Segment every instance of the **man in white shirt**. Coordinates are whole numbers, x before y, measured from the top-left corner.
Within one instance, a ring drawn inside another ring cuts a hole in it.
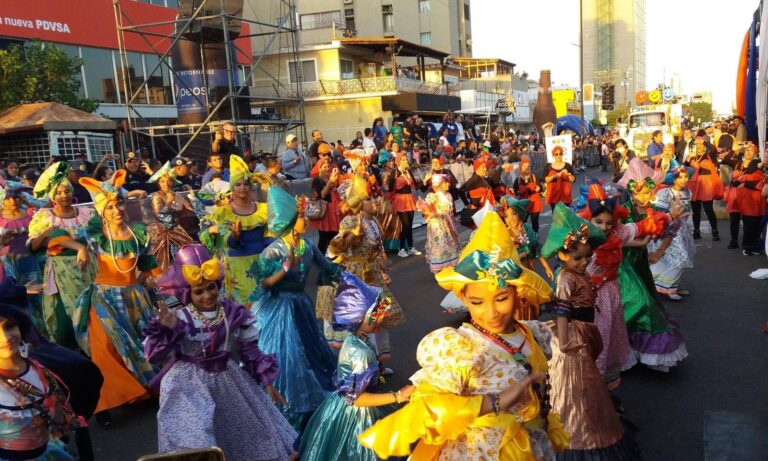
[[[369,148],[376,152],[376,147],[375,143],[373,139],[373,132],[371,128],[366,128],[364,131],[364,135],[362,145],[363,149],[367,151]]]

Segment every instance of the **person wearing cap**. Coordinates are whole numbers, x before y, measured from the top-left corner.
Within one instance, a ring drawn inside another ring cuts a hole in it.
[[[230,173],[229,169],[224,167],[222,154],[218,152],[211,152],[208,156],[207,164],[209,168],[203,176],[201,183],[201,187],[206,185],[211,179],[212,175],[217,174],[223,180],[229,183],[230,177]]]
[[[440,287],[458,296],[469,307],[469,321],[457,328],[441,328],[428,334],[418,343],[417,358],[421,369],[410,378],[416,389],[407,405],[381,420],[358,436],[360,443],[374,451],[379,458],[408,456],[416,442],[414,453],[429,459],[459,460],[468,458],[468,453],[505,453],[502,459],[537,460],[555,460],[555,451],[568,447],[568,435],[557,415],[549,411],[549,388],[546,383],[547,355],[550,351],[551,330],[543,322],[518,322],[513,315],[523,298],[538,304],[550,301],[552,290],[542,278],[522,266],[512,241],[502,221],[495,212],[490,212],[462,252],[456,265],[443,270],[435,276]]]
[[[275,405],[285,403],[272,384],[281,371],[274,355],[265,353],[260,349],[256,315],[243,306],[226,297],[219,297],[222,285],[223,269],[219,260],[212,258],[203,245],[194,244],[181,247],[170,270],[158,281],[157,288],[161,296],[173,296],[181,302],[180,308],[172,309],[163,302],[159,303],[159,312],[148,328],[144,351],[150,362],[163,369],[164,373],[153,380],[160,386],[160,405],[157,416],[159,453],[164,453],[193,448],[220,447],[228,460],[256,459],[285,460],[292,456],[297,435]],[[179,424],[183,421],[193,421],[193,424]]]
[[[142,190],[148,194],[156,191],[156,184],[149,183],[149,179],[153,173],[147,164],[141,159],[139,155],[129,150],[125,155],[125,159],[124,164],[126,172],[126,179],[123,186],[127,191]]]
[[[73,190],[73,197],[74,203],[79,204],[87,203],[91,202],[91,197],[87,190],[79,183],[79,179],[88,176],[87,165],[81,160],[75,160],[69,164],[67,178],[72,186]]]
[[[275,354],[281,373],[273,384],[288,403],[280,408],[288,420],[295,428],[302,428],[327,395],[334,390],[332,379],[336,366],[336,359],[316,321],[314,305],[305,290],[310,271],[315,267],[320,270],[320,275],[333,279],[340,274],[341,268],[330,262],[305,235],[307,224],[304,214],[307,204],[306,196],[296,198],[279,188],[270,186],[267,200],[269,232],[276,238],[263,252],[258,260],[251,266],[250,273],[257,285],[250,297],[253,302],[252,310],[257,314],[260,333],[259,346],[266,354]]]
[[[318,175],[319,171],[318,165],[320,160],[327,159],[331,164],[332,149],[330,145],[324,142],[317,146],[316,152],[316,156],[313,160],[315,164],[314,165],[310,173],[310,178],[314,178]]]
[[[96,167],[92,162],[88,161],[86,153],[80,152],[78,152],[73,155],[74,160],[78,161],[82,161],[86,166],[86,171],[87,169],[88,174],[92,174],[95,171]]]
[[[236,154],[234,155],[242,156],[241,149],[236,144],[237,129],[232,123],[226,122],[220,130],[217,130],[211,148],[211,152],[215,152],[221,154],[223,160],[228,162],[229,155]]]
[[[346,333],[339,355],[335,379],[336,392],[331,393],[317,410],[309,421],[302,437],[299,452],[300,459],[304,461],[348,460],[367,461],[377,461],[375,453],[359,444],[354,435],[365,430],[394,409],[391,405],[407,403],[415,387],[407,385],[395,392],[381,392],[379,386],[382,370],[372,338],[391,314],[390,300],[381,289],[368,285],[352,274],[344,272],[335,295],[335,301],[332,312],[334,330]]]
[[[304,179],[308,178],[310,173],[309,160],[304,152],[302,152],[298,145],[298,138],[292,133],[286,136],[285,141],[286,147],[281,156],[281,161],[282,171],[288,180],[293,180]]]

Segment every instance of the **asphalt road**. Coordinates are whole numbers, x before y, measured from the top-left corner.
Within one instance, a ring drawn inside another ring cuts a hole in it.
[[[744,257],[739,250],[726,250],[727,239],[714,243],[705,224],[702,229],[705,238],[697,242],[696,267],[685,274],[682,285],[693,293],[682,302],[668,305],[669,314],[678,320],[686,336],[689,358],[666,374],[637,366],[623,375],[620,393],[628,417],[639,429],[639,438],[646,460],[684,460],[735,461],[764,460],[768,451],[768,336],[761,331],[768,320],[768,281],[752,280],[747,274],[761,267],[768,267],[768,260],[763,256]],[[409,376],[418,368],[415,358],[415,351],[419,341],[428,332],[447,325],[458,325],[464,317],[459,314],[446,314],[438,304],[446,294],[436,284],[422,257],[399,258],[393,254],[391,275],[393,280],[392,290],[405,310],[407,322],[391,332],[393,359],[388,365],[396,371],[387,384],[394,389],[406,384]],[[131,461],[156,450],[156,400],[133,405],[113,412],[114,427],[105,431],[93,420],[91,428],[98,460]],[[423,228],[415,231],[415,245],[423,250],[425,237]],[[551,213],[542,214],[541,241],[546,235]],[[728,233],[727,222],[720,221],[720,232],[724,237]],[[463,241],[468,240],[469,230],[462,230]]]

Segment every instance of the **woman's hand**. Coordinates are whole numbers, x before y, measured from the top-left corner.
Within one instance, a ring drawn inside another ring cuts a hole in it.
[[[157,304],[158,304],[158,310],[157,321],[162,325],[172,330],[176,327],[178,320],[175,309],[168,309],[164,301],[160,300]]]
[[[264,389],[274,403],[283,406],[287,405],[287,403],[283,396],[270,384],[266,386],[265,385]]]
[[[396,394],[398,401],[401,403],[409,401],[416,388],[412,385],[407,385],[398,390]]]
[[[232,228],[232,233],[234,240],[239,241],[242,229],[242,225],[241,221],[238,219],[233,223]]]
[[[651,264],[655,264],[662,259],[663,255],[664,257],[665,250],[662,246],[660,248],[650,254],[649,255],[649,263]]]
[[[77,252],[76,257],[76,261],[79,268],[82,272],[84,270],[87,264],[89,259],[89,255],[86,247],[82,246]]]
[[[157,281],[155,277],[152,276],[144,277],[143,284],[147,289],[151,289],[155,287]]]
[[[530,385],[535,382],[543,382],[546,378],[546,373],[534,372],[521,381],[517,382],[506,389],[499,394],[499,405],[501,410],[507,412],[517,405],[523,403],[527,400],[528,396],[526,392]]]
[[[554,274],[550,267],[546,266],[543,268],[545,269],[545,273],[550,280],[554,280]]]

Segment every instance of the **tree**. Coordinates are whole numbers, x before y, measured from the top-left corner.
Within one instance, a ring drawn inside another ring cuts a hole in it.
[[[690,104],[691,115],[690,119],[694,121],[697,124],[713,121],[713,113],[712,104],[707,102],[695,102]]]
[[[98,100],[81,97],[79,93],[82,60],[77,57],[72,57],[51,44],[37,41],[30,41],[22,45],[14,44],[4,50],[0,48],[0,110],[19,104],[40,101],[61,103],[86,112],[94,112],[98,106]]]

